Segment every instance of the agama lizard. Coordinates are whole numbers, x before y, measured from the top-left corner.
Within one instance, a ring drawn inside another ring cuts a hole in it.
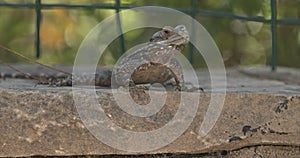
[[[167,26],[160,31],[154,34],[151,38],[149,43],[144,47],[129,55],[122,58],[117,64],[114,69],[112,78],[113,84],[120,85],[130,85],[148,83],[163,83],[173,78],[175,79],[177,88],[180,89],[183,83],[183,77],[180,66],[176,59],[175,60],[174,55],[180,51],[186,46],[189,41],[189,36],[185,26],[179,25],[174,28]]]
[[[46,81],[43,78],[43,83],[44,83],[56,86],[71,86],[74,81],[82,83],[92,83],[96,86],[111,86],[112,84],[118,86],[125,86],[129,85],[132,86],[136,84],[155,83],[164,83],[174,78],[176,82],[177,89],[181,89],[184,82],[183,76],[180,65],[174,57],[175,54],[178,53],[185,48],[189,41],[189,36],[185,26],[183,25],[179,25],[174,28],[170,26],[165,26],[159,31],[153,34],[146,46],[139,49],[133,53],[120,59],[116,66],[115,66],[113,70],[106,70],[99,74],[95,74],[95,80],[91,80],[91,75],[66,75],[62,77],[53,77],[49,76]],[[36,76],[33,78],[41,78]],[[7,74],[5,77],[9,77]]]

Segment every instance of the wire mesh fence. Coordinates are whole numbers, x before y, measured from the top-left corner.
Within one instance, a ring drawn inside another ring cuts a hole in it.
[[[190,7],[184,8],[172,8],[188,14],[194,17],[197,15],[216,17],[237,19],[249,21],[260,22],[270,24],[271,36],[271,69],[274,71],[277,65],[277,32],[276,30],[278,25],[286,25],[284,24],[293,25],[300,25],[300,19],[294,18],[285,18],[277,19],[277,0],[270,0],[270,8],[271,16],[270,18],[266,18],[262,16],[248,16],[240,15],[229,12],[210,10],[201,9],[198,7],[199,0],[190,0]],[[35,55],[38,59],[41,55],[41,49],[40,47],[41,43],[40,32],[41,24],[43,16],[42,10],[49,10],[57,8],[72,9],[106,9],[113,10],[117,13],[122,9],[127,9],[136,7],[140,7],[138,5],[134,5],[122,4],[120,0],[114,0],[114,3],[110,4],[96,4],[98,3],[90,4],[76,4],[54,3],[43,3],[42,0],[36,0],[31,2],[21,3],[0,2],[0,8],[12,8],[16,9],[23,8],[30,8],[35,10],[35,50],[36,54]],[[121,35],[120,40],[120,47],[122,52],[125,52],[125,45],[124,40],[125,40],[123,35]],[[191,47],[189,50],[189,60],[193,63],[193,57],[194,51]],[[120,18],[117,18],[117,23],[121,26],[122,22]],[[122,30],[120,26],[119,30],[122,34]]]

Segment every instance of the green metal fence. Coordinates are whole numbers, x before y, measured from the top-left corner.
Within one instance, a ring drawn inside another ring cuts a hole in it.
[[[271,68],[273,72],[276,68],[277,62],[276,64],[277,44],[276,45],[277,38],[277,33],[276,29],[277,25],[285,24],[294,25],[300,25],[300,19],[285,18],[283,19],[277,19],[277,0],[270,0],[271,18],[267,19],[261,16],[244,16],[235,14],[228,12],[216,11],[200,9],[197,6],[198,0],[190,0],[191,5],[188,9],[178,8],[173,8],[178,10],[190,14],[193,18],[197,15],[221,17],[231,18],[244,20],[251,21],[266,23],[270,24],[271,28],[272,38],[271,40],[272,42]],[[30,8],[35,9],[36,13],[36,22],[35,20],[36,28],[35,41],[36,57],[39,58],[41,54],[40,49],[40,28],[42,16],[41,10],[46,9],[60,8],[73,9],[112,9],[118,12],[122,9],[126,9],[133,8],[139,6],[127,5],[122,5],[120,0],[115,0],[114,4],[65,4],[60,3],[54,4],[45,4],[40,0],[35,0],[35,3],[6,3],[0,2],[0,7],[25,8]],[[124,39],[123,35],[121,35],[120,40],[120,46],[122,51],[125,52],[125,48]],[[193,49],[190,49],[190,59],[192,62],[193,54]],[[118,23],[121,27],[121,22],[120,18],[116,18]],[[122,30],[120,26],[119,29],[120,33],[122,34]]]

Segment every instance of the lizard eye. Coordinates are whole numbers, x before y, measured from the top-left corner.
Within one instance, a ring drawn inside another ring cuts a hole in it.
[[[167,34],[170,32],[168,30],[164,30],[164,33]]]

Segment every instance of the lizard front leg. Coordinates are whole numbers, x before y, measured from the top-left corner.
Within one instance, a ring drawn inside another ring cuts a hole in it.
[[[183,90],[184,86],[184,79],[182,69],[178,61],[174,58],[172,58],[170,62],[166,65],[168,68],[174,79],[176,83],[176,89],[180,91]]]

